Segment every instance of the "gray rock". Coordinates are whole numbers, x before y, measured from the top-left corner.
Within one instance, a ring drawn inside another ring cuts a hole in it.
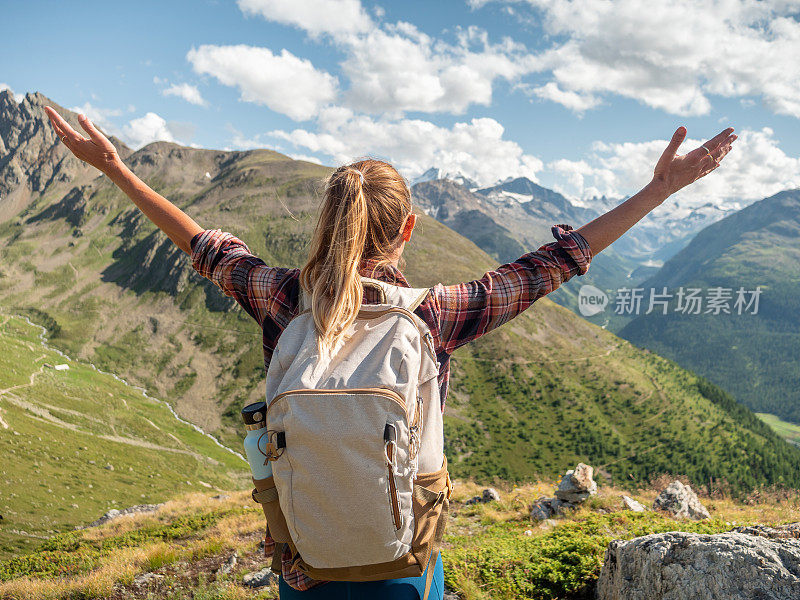
[[[676,518],[688,518],[700,520],[711,517],[708,510],[701,504],[697,496],[692,490],[690,486],[687,486],[676,480],[671,483],[667,488],[660,493],[654,501],[653,508],[663,510],[669,513]]]
[[[458,594],[446,588],[445,587],[443,598],[443,600],[460,600]]]
[[[473,497],[465,502],[465,504],[487,503],[493,501],[499,501],[500,497],[499,493],[493,488],[487,488],[483,490],[482,495]]]
[[[783,528],[743,528],[722,534],[708,535],[680,532],[654,534],[629,540],[615,540],[607,547],[598,585],[598,599],[603,600],[800,600],[800,522]],[[753,534],[742,531],[751,529]]]
[[[577,504],[585,501],[588,497],[597,493],[597,483],[592,479],[593,471],[592,467],[583,463],[579,463],[574,470],[568,470],[559,484],[558,488],[555,492],[556,497],[562,501]]]
[[[163,578],[165,576],[156,573],[148,572],[136,576],[133,582],[135,586],[144,586],[157,581]]]
[[[623,495],[622,500],[625,508],[634,512],[644,512],[646,509],[642,504],[627,495]]]
[[[154,512],[163,506],[163,503],[159,504],[143,504],[134,506],[120,510],[112,509],[96,520],[85,527],[95,527],[117,518],[128,515]],[[75,529],[80,529],[85,528],[80,526]]]
[[[531,519],[538,521],[543,521],[548,519],[561,513],[563,508],[564,508],[568,505],[557,498],[543,497],[537,500],[531,507]]]
[[[232,572],[236,565],[238,561],[238,552],[234,551],[228,558],[224,564],[216,571],[220,574],[228,574]]]
[[[269,585],[273,580],[277,585],[278,577],[272,572],[270,568],[265,568],[261,570],[247,574],[243,577],[243,584],[246,586],[256,588]]]

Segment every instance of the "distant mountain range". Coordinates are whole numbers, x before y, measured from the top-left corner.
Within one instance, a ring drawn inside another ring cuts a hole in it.
[[[622,199],[597,198],[579,204],[524,177],[514,178],[483,188],[463,182],[463,175],[451,176],[433,167],[412,186],[414,202],[428,214],[474,242],[482,249],[501,262],[509,261],[552,240],[550,229],[553,224],[565,223],[577,228],[618,204]],[[728,212],[711,204],[691,209],[675,205],[660,209],[639,224],[596,258],[589,273],[578,281],[570,282],[551,296],[553,300],[577,312],[578,308],[578,291],[582,285],[589,284],[607,292],[638,284],[657,270],[663,262],[684,247],[695,233],[708,224],[723,217]],[[606,314],[589,319],[598,324],[610,322]]]
[[[723,288],[731,299],[725,304],[731,315],[704,304],[700,314],[685,314],[675,311],[677,298],[673,300],[666,315],[660,311],[639,315],[621,330],[623,337],[673,359],[718,384],[754,410],[776,414],[784,419],[800,424],[800,251],[800,190],[783,192],[753,204],[705,228],[682,250],[641,286],[647,290],[667,288],[672,294],[682,287],[702,289],[704,298],[708,289]],[[752,314],[755,306],[740,315],[735,306],[738,290],[752,291],[761,287],[757,314]]]
[[[0,302],[8,312],[26,314],[49,329],[51,344],[123,377],[171,403],[180,416],[216,434],[232,448],[241,444],[240,407],[263,397],[264,369],[258,326],[227,296],[192,270],[188,259],[106,177],[70,159],[50,128],[41,107],[53,103],[40,94],[30,94],[18,105],[8,91],[0,93],[0,132],[4,150],[0,157],[0,180],[7,182],[0,209]],[[452,389],[445,418],[447,452],[454,476],[499,477],[516,481],[556,475],[580,460],[595,466],[601,477],[618,482],[642,482],[659,472],[683,473],[697,482],[725,477],[738,489],[781,481],[800,487],[800,450],[789,446],[757,418],[707,381],[648,351],[641,350],[544,298],[514,321],[455,353]],[[204,226],[233,232],[270,265],[299,266],[305,261],[308,237],[314,226],[322,181],[331,169],[268,151],[229,152],[188,148],[160,141],[133,152],[119,146],[132,170]],[[482,243],[494,251],[492,257],[455,230],[426,215],[406,252],[406,274],[413,286],[474,279],[517,250],[548,241],[550,224],[590,217],[589,209],[568,205],[561,196],[519,179],[475,192],[460,184],[438,180],[416,184],[415,199],[439,210],[437,217],[475,237],[493,221],[495,233]],[[532,195],[529,203],[509,195]],[[591,269],[600,272],[602,254]],[[61,111],[75,124],[75,115]]]

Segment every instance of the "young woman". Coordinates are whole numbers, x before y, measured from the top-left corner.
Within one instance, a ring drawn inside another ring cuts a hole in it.
[[[50,107],[45,108],[60,139],[79,158],[100,169],[191,258],[193,268],[235,299],[262,326],[265,364],[269,362],[281,332],[297,313],[300,286],[312,296],[312,310],[321,346],[331,348],[353,321],[361,304],[378,302],[374,289],[362,289],[360,276],[374,277],[402,286],[409,286],[398,267],[405,244],[410,241],[417,217],[412,211],[410,189],[390,164],[375,160],[364,160],[337,168],[329,178],[306,265],[301,269],[269,267],[251,253],[245,243],[231,234],[217,229],[206,230],[135,176],[122,161],[112,145],[83,114],[78,119],[89,138],[77,133]],[[717,168],[736,138],[731,127],[684,156],[675,154],[687,134],[685,127],[678,128],[655,167],[653,179],[642,190],[612,210],[576,230],[564,224],[552,227],[555,240],[468,283],[433,286],[415,312],[426,322],[433,335],[440,366],[439,383],[443,408],[448,386],[450,356],[455,349],[512,319],[535,301],[575,275],[585,274],[593,256],[600,252],[673,193]],[[386,598],[421,598],[426,572],[420,577],[372,582],[318,582],[292,570],[287,548],[280,580],[280,598]],[[442,557],[437,558],[430,598],[443,598]],[[267,537],[267,552],[273,545]]]

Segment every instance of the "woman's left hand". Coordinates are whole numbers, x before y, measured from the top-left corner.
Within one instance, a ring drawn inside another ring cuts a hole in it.
[[[678,149],[688,133],[685,127],[679,127],[674,134],[672,139],[657,163],[651,184],[661,188],[665,198],[709,173],[718,167],[723,159],[731,149],[733,143],[738,137],[733,134],[734,128],[729,128],[724,130],[701,146],[683,155],[676,155]]]

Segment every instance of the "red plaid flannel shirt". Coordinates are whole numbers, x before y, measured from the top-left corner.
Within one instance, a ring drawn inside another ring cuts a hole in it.
[[[526,309],[537,299],[551,292],[575,275],[583,275],[588,269],[592,256],[586,240],[568,225],[556,225],[551,229],[556,240],[484,274],[480,279],[453,285],[437,284],[430,289],[426,298],[414,312],[427,323],[433,336],[440,365],[439,381],[443,411],[448,388],[451,355],[454,350],[505,323]],[[191,241],[191,266],[201,275],[216,284],[225,295],[232,297],[261,326],[265,372],[268,367],[279,337],[289,322],[298,313],[299,269],[270,267],[252,253],[244,242],[229,233],[215,229],[200,231]],[[305,590],[324,582],[310,579],[298,571],[291,571],[291,555],[286,547],[282,560],[282,574],[286,583],[298,590]],[[360,265],[361,274],[406,287],[410,286],[400,271],[391,266],[374,273],[375,261],[366,260]],[[369,304],[378,302],[376,290],[367,288],[363,302]],[[275,544],[267,533],[265,550],[267,557],[272,554]]]

